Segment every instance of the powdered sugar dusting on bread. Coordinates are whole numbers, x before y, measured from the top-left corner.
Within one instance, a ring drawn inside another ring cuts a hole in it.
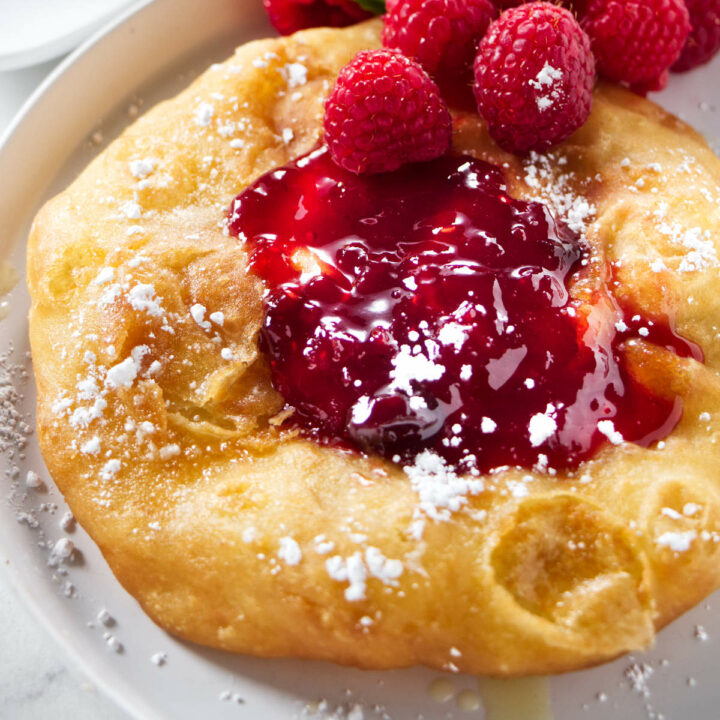
[[[302,559],[302,552],[300,546],[294,538],[290,537],[282,537],[280,540],[280,546],[277,554],[280,559],[290,566],[298,565]]]
[[[367,582],[369,578],[376,578],[386,585],[392,586],[397,584],[397,580],[403,573],[404,569],[402,561],[385,557],[377,547],[367,547],[364,553],[357,551],[346,557],[335,555],[325,560],[325,567],[328,574],[334,580],[348,584],[344,592],[345,599],[349,602],[357,602],[366,599]]]
[[[128,387],[133,383],[138,373],[138,367],[133,357],[129,357],[110,368],[107,373],[106,384],[111,388]]]
[[[597,208],[574,189],[581,181],[571,172],[562,170],[567,164],[567,159],[557,154],[541,154],[533,151],[529,155],[524,167],[525,173],[524,181],[533,193],[532,199],[547,204],[553,213],[567,224],[570,229],[584,238],[590,224],[597,212]]]
[[[414,464],[403,468],[410,481],[412,488],[418,495],[418,503],[414,511],[411,533],[418,541],[422,538],[427,518],[437,521],[448,521],[452,513],[458,511],[467,504],[469,496],[480,494],[485,488],[484,481],[478,478],[459,476],[446,463],[444,459],[435,453],[427,450],[416,456]]]
[[[697,538],[697,530],[687,530],[689,531],[665,532],[656,539],[656,544],[660,547],[666,547],[674,552],[679,553],[688,551],[691,545]]]
[[[145,312],[154,317],[161,317],[164,312],[153,285],[145,283],[138,283],[129,290],[127,295],[130,305],[135,309],[141,312]]]
[[[712,234],[710,230],[699,227],[685,227],[680,223],[673,220],[669,203],[665,200],[660,200],[654,210],[653,215],[658,232],[669,239],[673,243],[683,249],[683,255],[677,267],[678,272],[688,272],[701,271],[716,267],[720,264]]]
[[[193,117],[195,124],[202,127],[206,127],[210,125],[215,112],[214,106],[208,102],[204,101],[198,104],[195,108]]]
[[[347,582],[348,586],[344,592],[345,599],[350,602],[354,602],[364,600],[366,596],[366,590],[367,570],[365,566],[360,552],[356,552],[350,556],[345,558],[338,555],[333,556],[327,559],[325,565],[328,575],[333,579],[339,582]]]
[[[291,89],[305,85],[307,82],[308,70],[306,66],[298,62],[291,63],[288,63],[280,68],[280,72],[287,82],[287,86]]]
[[[131,161],[129,164],[129,168],[132,175],[136,178],[140,180],[144,179],[154,171],[158,164],[157,160],[153,158],[144,158]]]

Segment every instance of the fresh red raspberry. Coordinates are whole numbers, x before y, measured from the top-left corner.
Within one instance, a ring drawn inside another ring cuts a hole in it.
[[[497,16],[497,10],[491,0],[399,0],[388,7],[382,38],[384,47],[396,49],[419,62],[436,81],[445,94],[446,89],[462,85],[467,93],[472,83],[472,66],[480,41],[485,34],[490,23]]]
[[[690,31],[689,15],[684,0],[590,0],[583,21],[583,26],[590,37],[599,73],[613,81],[642,86],[655,80],[677,60]]]
[[[444,154],[449,149],[452,135],[452,122],[447,106],[440,96],[437,86],[419,64],[394,50],[384,49],[361,52],[342,69],[325,106],[325,139],[332,157],[338,165],[354,173],[377,173],[395,170],[406,163],[431,160]]]
[[[689,13],[692,29],[679,58],[671,68],[676,72],[684,72],[706,63],[720,50],[720,0],[685,0]]]
[[[591,109],[594,80],[594,62],[588,38],[572,14],[566,9],[544,2],[532,2],[506,11],[490,27],[480,46],[474,67],[475,77],[475,95],[480,113],[487,122],[490,135],[504,149],[517,153],[545,149],[564,140],[585,123]]]
[[[573,11],[579,18],[584,14],[588,0],[563,0],[556,3],[562,5]],[[518,6],[528,1],[526,0],[494,0],[496,6],[501,9],[505,9]]]
[[[288,35],[306,28],[322,26],[341,27],[347,26],[368,18],[373,14],[363,10],[354,0],[262,0],[272,24],[281,35]]]
[[[637,94],[644,96],[651,92],[659,92],[663,90],[667,87],[669,80],[669,71],[665,70],[661,75],[647,82],[631,85],[630,89]]]

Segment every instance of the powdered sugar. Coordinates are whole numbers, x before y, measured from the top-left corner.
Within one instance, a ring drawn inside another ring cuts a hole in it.
[[[115,269],[111,267],[104,267],[98,274],[93,282],[97,285],[102,285],[112,281],[115,275]]]
[[[622,434],[617,431],[612,420],[602,420],[598,422],[598,430],[614,445],[621,445],[624,441]]]
[[[650,690],[647,682],[654,673],[653,667],[646,663],[634,663],[625,670],[625,676],[630,683],[631,689],[646,698],[650,697]]]
[[[103,608],[98,613],[96,617],[97,622],[102,625],[106,627],[113,627],[116,623],[115,619],[112,616],[107,609]]]
[[[120,207],[120,211],[123,216],[128,219],[140,219],[142,215],[142,209],[136,200],[124,202]]]
[[[441,344],[447,346],[452,345],[458,352],[462,347],[468,337],[468,332],[466,328],[456,323],[448,322],[440,328],[438,335],[438,339]]]
[[[483,417],[481,423],[481,432],[488,434],[493,433],[497,428],[497,423],[488,417]]]
[[[555,409],[552,405],[548,405],[545,413],[538,413],[531,417],[528,429],[530,442],[533,447],[537,447],[544,443],[556,433],[557,429],[557,423],[555,419]]]
[[[403,565],[401,561],[385,557],[381,551],[375,547],[367,547],[365,554],[365,560],[371,576],[380,580],[387,585],[393,585],[398,578],[403,574]]]
[[[307,79],[308,71],[307,67],[300,63],[295,62],[293,63],[289,63],[280,68],[280,72],[285,79],[287,83],[288,88],[292,89],[307,84]]]
[[[557,85],[563,79],[563,72],[559,69],[551,66],[547,61],[535,78],[528,81],[530,85],[538,91],[536,98],[536,103],[539,110],[543,112],[553,105],[555,101],[561,98],[562,89]]]
[[[101,419],[107,406],[107,401],[101,396],[97,396],[89,407],[78,407],[71,413],[69,421],[71,426],[75,429],[88,427],[93,421]],[[60,401],[52,407],[64,407],[64,401]]]
[[[122,465],[119,459],[109,459],[103,466],[100,472],[101,479],[106,480],[111,480],[120,470]]]
[[[677,223],[663,223],[657,228],[660,232],[670,237],[673,242],[683,247],[686,251],[678,267],[678,272],[688,272],[699,271],[718,266],[719,262],[715,246],[710,231],[699,227],[689,228],[684,228]]]
[[[62,516],[58,524],[61,530],[68,533],[72,533],[75,529],[76,521],[74,515],[70,511],[66,511]]]
[[[166,665],[168,660],[168,656],[166,652],[158,652],[153,654],[150,658],[150,662],[157,667],[162,667]]]
[[[367,547],[364,554],[358,551],[347,557],[336,555],[327,559],[325,563],[326,570],[331,578],[339,582],[348,582],[348,587],[344,590],[345,599],[350,602],[360,601],[366,598],[366,584],[369,577],[374,577],[386,585],[395,585],[397,580],[403,573],[403,565],[401,561],[385,557],[379,549],[374,547]]]
[[[48,561],[48,566],[55,567],[71,560],[75,551],[75,547],[73,542],[66,538],[60,538],[52,547]]]
[[[302,561],[302,552],[300,547],[296,540],[291,537],[282,537],[280,540],[280,547],[278,551],[278,557],[288,565],[292,566],[297,565]]]
[[[85,454],[94,455],[98,454],[100,450],[101,446],[100,438],[98,436],[94,436],[89,440],[83,443],[80,448],[81,453]]]
[[[195,322],[200,327],[205,330],[211,330],[211,323],[204,319],[207,311],[203,305],[199,304],[194,304],[190,309],[191,316]]]
[[[685,227],[680,223],[669,220],[670,206],[666,201],[660,201],[652,214],[655,220],[658,232],[670,239],[670,241],[679,246],[685,251],[677,268],[678,272],[687,272],[702,271],[720,265],[711,232],[700,227]]]
[[[155,287],[149,284],[142,283],[136,285],[129,290],[127,295],[130,305],[136,310],[147,313],[154,317],[161,317],[164,312],[161,304],[156,294]]]
[[[179,445],[175,443],[171,443],[163,446],[159,449],[158,454],[160,460],[166,462],[173,458],[178,457],[181,453],[181,449]]]
[[[345,558],[339,555],[333,556],[327,559],[325,565],[328,575],[333,579],[339,582],[348,582],[348,586],[344,593],[346,600],[350,602],[359,601],[365,599],[365,595],[367,575],[367,570],[363,562],[362,555],[360,552],[356,552],[352,555]]]
[[[427,450],[417,455],[414,465],[404,467],[404,471],[409,479],[413,490],[417,493],[419,502],[414,511],[411,533],[416,539],[421,540],[427,517],[436,521],[448,521],[453,513],[461,509],[468,501],[469,496],[478,494],[484,490],[484,482],[479,479],[458,476],[446,463],[441,456]]]
[[[697,530],[689,530],[687,531],[671,532],[669,531],[662,534],[655,541],[658,547],[666,547],[673,551],[678,553],[688,551],[692,544],[697,538]]]
[[[532,151],[525,165],[525,182],[536,194],[533,199],[547,204],[556,216],[565,221],[571,230],[584,237],[589,224],[597,212],[596,207],[574,189],[579,180],[571,173],[558,170],[567,163],[563,158],[549,154],[545,155]]]
[[[22,396],[18,388],[19,384],[27,380],[27,372],[23,366],[11,363],[12,347],[5,353],[0,355],[0,452],[4,452],[10,449],[21,449],[25,447],[28,435],[32,432],[31,428],[24,419],[19,408]]]
[[[196,125],[203,127],[209,126],[215,113],[215,109],[213,105],[207,102],[200,102],[195,108],[193,118]]]
[[[421,352],[419,345],[412,348],[408,345],[402,345],[399,351],[391,360],[393,368],[390,373],[393,389],[403,391],[409,395],[413,394],[412,381],[418,382],[438,380],[445,373],[445,367],[436,363]]]
[[[25,484],[28,489],[37,490],[44,490],[46,486],[45,485],[38,475],[38,474],[33,471],[28,471],[26,474]]]
[[[153,158],[149,158],[145,159],[132,160],[129,164],[129,168],[132,175],[138,179],[144,179],[154,171],[158,164],[157,160]]]
[[[138,373],[138,368],[136,362],[132,357],[128,357],[108,370],[106,381],[107,386],[114,389],[121,387],[129,387],[134,381]]]
[[[343,704],[335,705],[326,700],[322,700],[317,702],[307,703],[302,709],[299,716],[294,716],[302,720],[371,720],[371,718],[381,718],[384,720],[391,720],[389,715],[379,706],[375,706],[371,709],[367,708],[359,703],[352,702]]]

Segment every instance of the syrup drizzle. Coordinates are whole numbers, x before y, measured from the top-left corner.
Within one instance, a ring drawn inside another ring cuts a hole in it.
[[[572,299],[568,288],[585,252],[577,237],[542,204],[510,198],[500,169],[469,157],[447,157],[379,176],[357,177],[338,168],[323,148],[264,176],[235,199],[231,209],[230,228],[250,248],[252,269],[266,282],[266,315],[260,342],[269,360],[274,385],[295,411],[289,421],[316,440],[361,448],[409,465],[420,452],[432,449],[457,470],[475,474],[506,466],[559,470],[572,469],[612,438],[648,445],[671,432],[682,414],[681,399],[658,396],[631,377],[620,347],[629,338],[642,336],[681,355],[698,357],[696,349],[659,320],[649,323],[633,316],[622,328],[620,307],[608,293],[589,306]]]

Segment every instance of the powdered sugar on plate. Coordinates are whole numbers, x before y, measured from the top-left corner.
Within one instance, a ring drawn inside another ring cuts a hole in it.
[[[25,365],[13,362],[13,352],[12,347],[0,355],[0,452],[9,452],[12,459],[16,452],[22,451],[26,447],[28,437],[33,431],[28,421],[22,414],[19,407],[23,397],[21,388],[28,380],[28,373]]]
[[[300,711],[294,716],[294,720],[392,720],[391,716],[383,706],[377,704],[370,706],[362,703],[351,701],[343,703],[335,704],[328,700],[321,700],[313,702],[306,703]]]

